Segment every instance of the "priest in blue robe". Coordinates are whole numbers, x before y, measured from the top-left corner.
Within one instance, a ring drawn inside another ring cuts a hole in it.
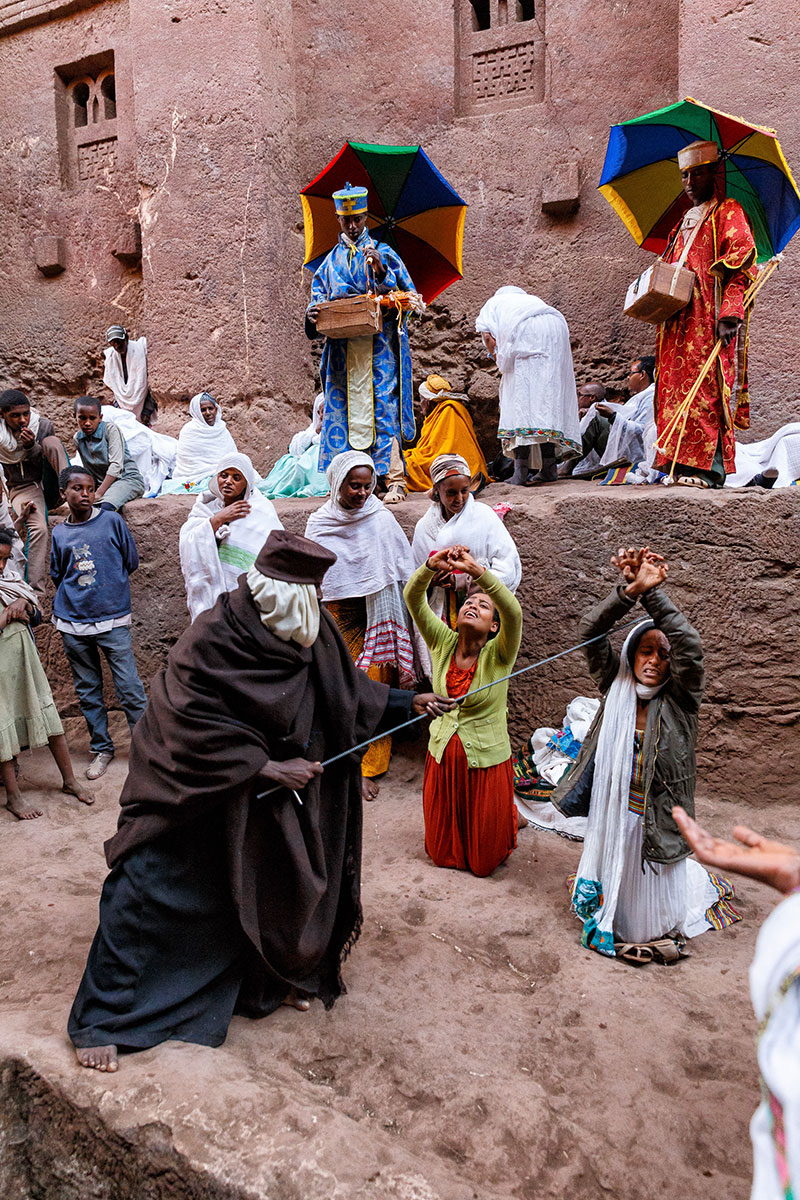
[[[382,330],[374,335],[344,339],[326,338],[321,365],[325,403],[318,468],[324,471],[336,455],[351,448],[371,455],[378,475],[388,475],[394,442],[399,453],[403,439],[410,440],[415,436],[410,349],[406,324],[408,315],[391,308],[384,310]],[[317,337],[316,323],[321,302],[370,293],[385,294],[391,290],[414,291],[413,282],[401,258],[389,245],[374,242],[367,229],[367,188],[348,185],[332,194],[341,231],[338,242],[315,272],[312,283],[311,302],[306,313],[306,334],[311,338]]]

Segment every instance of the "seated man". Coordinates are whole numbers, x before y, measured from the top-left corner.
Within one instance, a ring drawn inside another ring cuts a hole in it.
[[[482,476],[486,479],[488,475],[487,465],[476,436],[472,419],[466,404],[467,396],[462,393],[453,392],[448,382],[440,375],[430,375],[418,389],[424,418],[417,444],[405,452],[407,484],[410,491],[427,491],[432,487],[431,464],[441,453],[459,454],[468,464],[471,477]]]
[[[582,446],[582,453],[565,460],[558,469],[559,478],[569,477],[580,468],[590,468],[597,463],[606,446],[610,429],[608,417],[599,411],[599,405],[605,404],[607,393],[605,386],[598,382],[584,384],[577,392]]]
[[[623,464],[641,463],[646,457],[646,432],[654,419],[654,376],[655,360],[653,356],[642,356],[631,363],[626,385],[630,395],[629,400],[623,404],[609,403],[603,394],[593,405],[594,412],[585,427],[582,420],[582,444],[584,458],[567,465],[573,469],[563,473],[581,475]],[[595,389],[599,385],[587,385]]]
[[[19,390],[9,389],[0,394],[0,457],[11,502],[19,515],[25,514],[28,530],[27,550],[28,560],[27,581],[40,598],[44,595],[48,560],[48,497],[52,508],[61,504],[58,486],[58,476],[68,465],[68,459],[62,443],[55,434],[53,423],[32,408],[27,396]]]
[[[129,501],[139,498],[144,494],[145,484],[121,431],[114,422],[107,422],[102,419],[101,401],[88,395],[75,399],[74,412],[79,431],[73,438],[82,463],[92,475],[96,484],[95,499],[118,511]]]

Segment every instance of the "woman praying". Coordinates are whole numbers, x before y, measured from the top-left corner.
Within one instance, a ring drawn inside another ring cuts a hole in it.
[[[354,450],[335,456],[327,471],[331,498],[307,519],[306,536],[336,554],[336,560],[324,576],[322,599],[338,627],[356,665],[372,679],[395,686],[411,687],[415,676],[414,647],[401,589],[414,570],[409,543],[397,520],[373,494],[377,479],[373,461],[368,455]],[[391,756],[391,738],[387,736],[369,747],[362,762],[364,800],[375,800],[379,789],[374,779],[387,771]]]
[[[515,849],[517,828],[510,744],[507,729],[507,676],[513,669],[521,641],[522,609],[512,593],[493,573],[480,565],[463,545],[437,550],[415,573],[405,588],[406,603],[432,655],[434,690],[452,699],[466,697],[462,704],[431,723],[423,786],[423,802],[426,852],[437,866],[468,870],[478,876],[488,876]],[[457,617],[455,630],[450,629],[431,609],[426,594],[436,573],[458,570],[474,584]]]
[[[517,548],[501,519],[489,506],[476,500],[471,493],[471,480],[467,461],[457,454],[442,454],[431,465],[431,475],[433,482],[432,501],[427,513],[417,522],[412,543],[412,555],[416,565],[423,563],[437,550],[455,545],[464,545],[479,564],[490,570],[511,592],[515,592],[521,580],[521,562]],[[450,569],[442,569],[433,577],[430,601],[433,611],[454,628],[456,615],[466,595],[469,580]]]
[[[696,769],[695,756],[698,716],[704,686],[703,653],[699,635],[662,589],[669,570],[663,558],[646,548],[622,550],[611,560],[623,576],[621,584],[580,622],[580,641],[600,637],[585,650],[588,667],[604,698],[572,770],[553,792],[552,801],[565,816],[588,816],[584,847],[572,892],[572,908],[583,922],[582,943],[593,950],[639,964],[654,960],[673,961],[683,953],[684,941],[710,928],[720,929],[740,919],[728,902],[733,893],[729,884],[686,857],[691,853],[670,812],[676,803],[693,814]],[[633,626],[618,655],[607,636],[619,619],[627,618],[639,600],[650,618]]]
[[[42,817],[42,810],[25,801],[20,791],[17,776],[17,757],[22,749],[47,745],[62,776],[62,791],[86,804],[93,804],[93,796],[76,779],[63,729],[30,627],[41,622],[36,594],[8,564],[12,551],[13,535],[10,530],[0,529],[0,782],[5,789],[7,810],[20,821]]]
[[[187,603],[192,621],[202,612],[212,607],[220,595],[235,589],[240,575],[250,569],[270,532],[283,527],[271,502],[254,489],[255,473],[250,459],[244,455],[230,452],[219,461],[209,484],[209,490],[199,495],[180,533],[180,559],[186,587]]]
[[[237,453],[236,444],[224,421],[219,403],[206,391],[193,396],[189,406],[190,419],[182,428],[178,437],[177,455],[171,479],[162,486],[161,494],[198,493],[207,490],[211,475],[222,458],[231,453]]]

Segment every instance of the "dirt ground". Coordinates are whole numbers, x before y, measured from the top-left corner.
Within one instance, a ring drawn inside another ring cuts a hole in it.
[[[525,829],[510,860],[488,880],[432,867],[422,844],[421,745],[396,755],[378,801],[365,810],[364,933],[345,969],[348,994],[327,1014],[317,1002],[306,1015],[286,1009],[259,1023],[235,1017],[225,1046],[215,1050],[173,1043],[123,1059],[118,1075],[104,1076],[76,1068],[65,1033],[67,1014],[96,924],[97,901],[105,870],[101,844],[114,828],[128,742],[115,716],[120,751],[90,810],[54,791],[58,775],[46,751],[22,756],[25,789],[41,798],[45,817],[22,825],[0,810],[0,894],[4,915],[0,1015],[0,1190],[7,1200],[146,1197],[397,1198],[404,1200],[477,1200],[617,1197],[746,1200],[750,1176],[749,1119],[758,1097],[747,971],[759,925],[773,906],[773,894],[755,883],[739,882],[740,925],[693,941],[691,958],[674,966],[638,969],[603,959],[579,947],[577,922],[569,913],[565,879],[578,862],[581,845]],[[800,814],[772,805],[758,817],[767,834],[800,838]],[[748,812],[704,796],[697,810],[714,829],[725,830]],[[89,759],[84,733],[71,721],[70,737],[81,770]]]

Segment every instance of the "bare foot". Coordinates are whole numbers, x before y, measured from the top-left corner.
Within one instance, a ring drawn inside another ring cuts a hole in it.
[[[118,1070],[117,1048],[114,1044],[96,1047],[76,1048],[76,1057],[80,1066],[106,1072],[114,1072]]]
[[[370,802],[375,800],[379,794],[380,788],[377,782],[373,778],[362,777],[362,800],[366,802]]]
[[[43,811],[27,803],[23,798],[20,792],[14,794],[8,795],[6,806],[11,813],[19,820],[28,820],[38,818],[43,815]]]
[[[300,1011],[308,1011],[310,1007],[311,999],[303,992],[295,988],[292,988],[282,1002],[283,1005],[292,1007]]]
[[[519,810],[516,810],[516,814],[517,828],[519,830],[527,827],[529,823],[527,818],[521,814]]]
[[[70,779],[64,781],[62,788],[64,794],[75,796],[80,802],[87,805],[91,805],[95,803],[95,798],[91,791],[80,784],[74,776]]]

